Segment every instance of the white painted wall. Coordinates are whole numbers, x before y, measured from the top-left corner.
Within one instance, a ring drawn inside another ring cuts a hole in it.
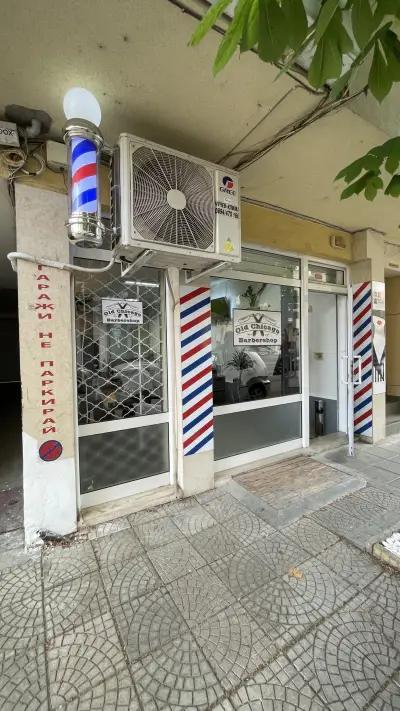
[[[28,546],[39,541],[39,532],[44,531],[62,535],[75,531],[77,524],[77,497],[75,455],[75,432],[76,424],[74,408],[75,375],[73,369],[71,307],[70,297],[71,275],[67,272],[18,260],[18,286],[23,430],[23,468],[25,540]],[[18,251],[62,262],[69,262],[69,245],[66,233],[67,202],[66,196],[20,184],[16,184],[16,222]],[[50,440],[56,440],[62,444],[62,454],[55,461],[43,461],[39,454],[40,445]],[[50,314],[51,318],[40,319],[39,315]],[[44,293],[47,297],[41,300]]]
[[[309,291],[309,366],[310,396],[318,397],[335,400],[337,399],[337,329],[336,294]],[[322,358],[318,358],[318,354],[322,354]]]

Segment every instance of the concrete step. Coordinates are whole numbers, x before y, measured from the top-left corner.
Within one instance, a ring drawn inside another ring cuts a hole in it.
[[[400,434],[400,414],[398,418],[392,415],[391,417],[387,418],[386,423],[386,437],[390,435]]]
[[[386,415],[388,416],[398,414],[400,420],[400,397],[389,396],[386,401]]]

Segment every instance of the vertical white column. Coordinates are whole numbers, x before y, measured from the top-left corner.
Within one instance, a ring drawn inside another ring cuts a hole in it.
[[[36,543],[40,530],[62,535],[76,531],[77,519],[76,470],[74,455],[75,422],[74,409],[74,393],[75,383],[72,354],[71,291],[71,275],[67,272],[18,260],[18,289],[22,400],[24,513],[25,538],[28,545]],[[69,250],[66,232],[67,203],[66,196],[16,184],[16,223],[18,251],[31,254],[38,258],[69,262]]]

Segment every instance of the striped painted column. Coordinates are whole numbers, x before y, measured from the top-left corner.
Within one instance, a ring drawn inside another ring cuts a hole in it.
[[[71,212],[75,214],[84,213],[95,214],[98,210],[98,187],[97,164],[97,148],[95,143],[87,138],[78,137],[74,136],[71,140],[70,158],[71,162]]]
[[[373,386],[372,369],[373,365],[372,348],[372,287],[371,282],[364,282],[353,286],[353,356],[361,356],[361,384],[354,385],[354,434],[372,437],[373,409]],[[358,368],[355,368],[354,376],[358,376]]]
[[[185,286],[181,287],[180,306],[181,377],[182,387],[183,450],[184,457],[213,449],[213,393],[212,370],[210,288]]]

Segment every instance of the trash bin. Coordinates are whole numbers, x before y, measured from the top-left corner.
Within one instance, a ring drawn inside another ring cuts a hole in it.
[[[315,435],[320,436],[325,434],[325,407],[324,400],[318,398],[315,402]]]

